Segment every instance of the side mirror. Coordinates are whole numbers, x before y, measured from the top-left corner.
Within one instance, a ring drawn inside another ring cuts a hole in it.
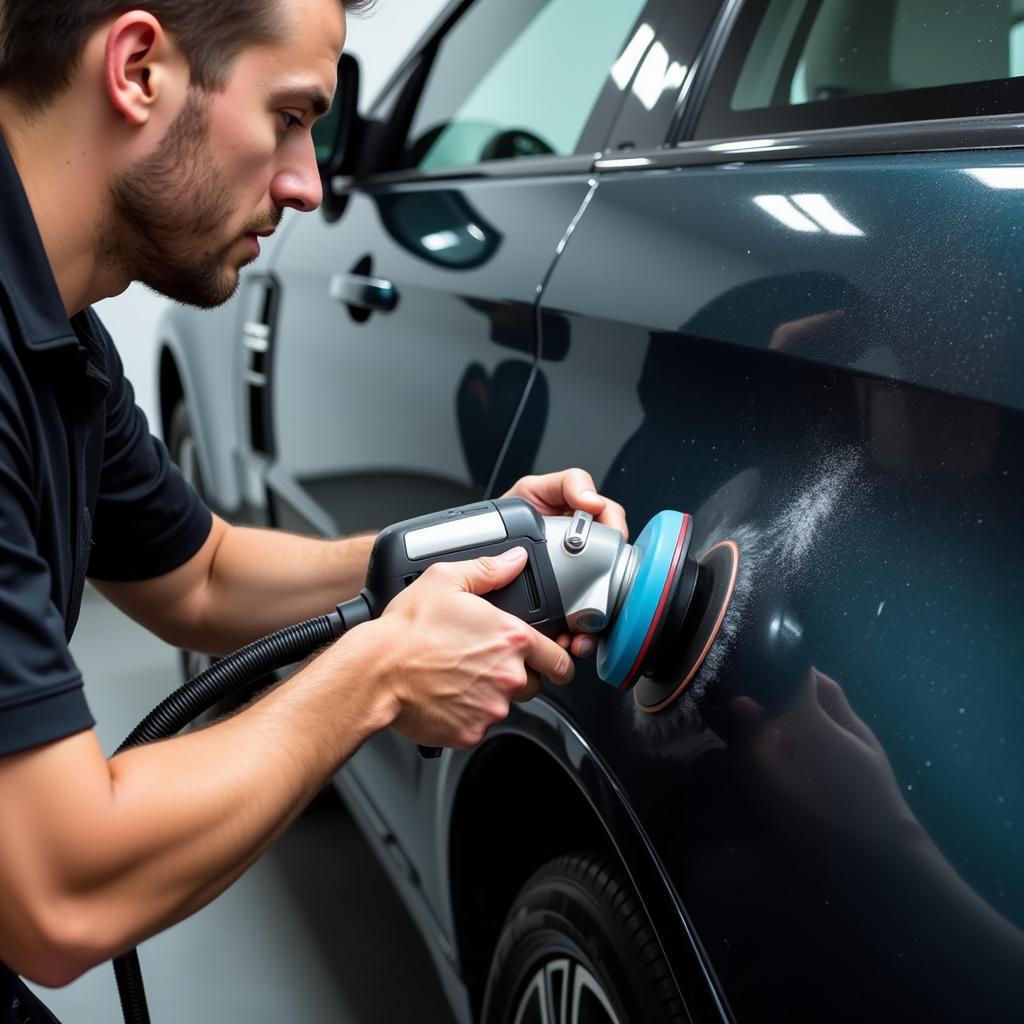
[[[359,145],[363,122],[358,112],[360,72],[358,62],[354,56],[346,53],[342,55],[338,65],[336,97],[330,114],[317,122],[313,129],[313,137],[318,165],[325,193],[329,194],[332,177],[353,174],[358,158]]]

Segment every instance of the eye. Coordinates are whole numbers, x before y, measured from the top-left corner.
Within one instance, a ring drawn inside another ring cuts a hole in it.
[[[297,128],[303,128],[303,123],[300,117],[286,111],[282,111],[281,116],[283,120],[285,129],[287,131]]]

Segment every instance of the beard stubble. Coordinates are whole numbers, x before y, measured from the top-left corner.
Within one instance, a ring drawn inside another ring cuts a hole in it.
[[[105,259],[116,264],[121,272],[177,302],[210,309],[229,300],[238,288],[240,262],[229,262],[229,254],[245,233],[270,229],[280,221],[282,211],[258,218],[226,244],[212,246],[210,241],[231,219],[236,210],[230,188],[218,173],[212,159],[209,135],[209,97],[192,88],[182,110],[155,151],[137,162],[110,185],[111,217],[104,247]]]

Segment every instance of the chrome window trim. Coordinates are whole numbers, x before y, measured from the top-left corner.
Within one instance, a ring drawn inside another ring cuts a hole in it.
[[[432,172],[425,172],[412,169],[371,175],[361,178],[339,176],[332,179],[331,188],[334,195],[343,195],[355,189],[395,185],[438,185],[448,182],[462,182],[473,180],[524,178],[589,174],[600,154],[575,154],[567,156],[542,156],[505,160],[496,160],[460,168],[448,168]]]
[[[643,168],[655,170],[694,166],[833,157],[938,152],[985,149],[1024,149],[1024,117],[1023,113],[987,117],[934,120],[824,129],[756,137],[727,138],[682,142],[675,146],[640,152],[605,154],[595,161],[593,170],[605,173]]]

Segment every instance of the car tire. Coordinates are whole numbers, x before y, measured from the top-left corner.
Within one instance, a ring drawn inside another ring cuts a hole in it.
[[[524,885],[507,915],[492,961],[484,995],[482,1024],[675,1024],[689,1020],[668,965],[635,891],[618,863],[598,853],[582,852],[558,857],[542,867]]]

